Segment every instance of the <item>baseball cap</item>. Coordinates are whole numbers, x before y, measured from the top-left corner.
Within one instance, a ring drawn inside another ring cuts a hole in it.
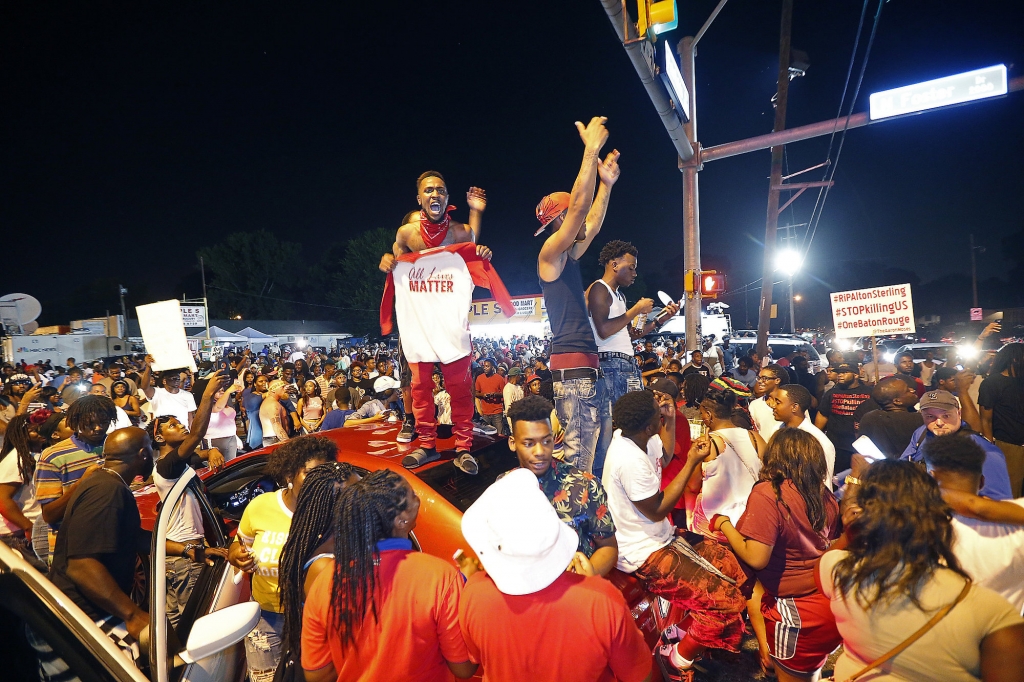
[[[539,376],[535,374],[531,374],[527,376],[526,383],[527,384],[531,383],[536,380],[540,380]]]
[[[858,373],[856,366],[850,363],[846,362],[842,362],[832,366],[834,371],[837,373]]]
[[[550,223],[569,207],[571,195],[565,192],[555,192],[544,197],[536,207],[536,216],[542,225],[534,232],[534,236],[538,236],[547,226]]]
[[[508,370],[508,376],[519,376],[523,374],[522,370],[519,366],[515,366]]]
[[[375,379],[373,386],[375,393],[380,394],[390,389],[396,389],[400,388],[400,382],[392,377],[388,376],[380,376]]]
[[[959,409],[960,405],[956,398],[952,393],[942,390],[928,391],[920,398],[919,405],[920,410],[931,408],[950,409]]]
[[[22,373],[18,373],[10,376],[7,381],[8,384],[19,383],[25,383],[32,384],[32,379],[27,375]]]
[[[462,519],[463,535],[500,591],[510,595],[523,595],[535,593],[549,586],[565,571],[577,549],[579,541],[576,532],[560,520],[554,508],[540,489],[536,476],[527,469],[515,469],[493,484],[467,509]]]
[[[678,396],[678,386],[672,380],[662,377],[664,378],[658,378],[651,382],[648,387],[650,391],[655,391],[669,395],[675,400]]]
[[[275,379],[269,384],[268,389],[271,393],[275,393],[282,388],[289,386],[287,382],[279,379]]]

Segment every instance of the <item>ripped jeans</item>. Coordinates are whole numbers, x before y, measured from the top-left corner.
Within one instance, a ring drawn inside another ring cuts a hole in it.
[[[247,665],[250,682],[272,682],[282,654],[282,642],[284,619],[283,614],[265,610],[261,610],[261,617],[256,626],[245,638],[245,648]]]

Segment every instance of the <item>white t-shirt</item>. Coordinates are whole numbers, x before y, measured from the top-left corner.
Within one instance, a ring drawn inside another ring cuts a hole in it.
[[[607,451],[602,481],[608,498],[608,507],[615,522],[619,556],[616,565],[619,570],[630,573],[638,569],[652,553],[668,545],[673,538],[674,530],[672,523],[666,518],[659,522],[652,522],[636,508],[632,501],[648,499],[659,492],[661,479],[649,452],[642,450],[616,430]]]
[[[204,532],[201,507],[191,490],[186,490],[185,494],[181,497],[173,510],[168,524],[167,539],[175,542],[184,543],[204,537]],[[154,469],[153,474],[153,481],[162,502],[178,479],[166,479]]]
[[[953,549],[964,570],[979,584],[999,593],[1009,601],[1020,614],[1024,608],[1024,527],[1013,525],[988,522],[956,515],[951,519],[955,537]],[[1024,508],[1024,497],[1010,501]]]
[[[749,402],[749,412],[756,429],[763,439],[767,442],[776,431],[781,427],[782,423],[775,419],[772,408],[768,406],[765,400],[765,396]]]
[[[152,407],[152,417],[168,415],[176,417],[178,421],[187,426],[189,425],[188,414],[196,411],[197,407],[193,395],[189,392],[181,390],[173,394],[163,388],[157,387],[154,391],[153,398],[148,401]]]
[[[504,409],[506,414],[511,404],[516,401],[524,397],[524,392],[521,386],[510,383],[506,383],[503,389],[503,397]]]
[[[17,450],[11,450],[0,462],[0,484],[16,484],[20,486],[12,499],[22,512],[30,521],[35,522],[41,513],[41,508],[36,499],[34,481],[24,482],[18,466],[19,456]],[[0,514],[0,535],[7,535],[21,530],[18,526]]]
[[[134,426],[127,414],[121,407],[115,405],[116,413],[117,415],[115,421],[111,423],[110,427],[108,428],[107,433],[109,434],[116,430],[123,428]]]
[[[829,490],[833,490],[833,480],[836,457],[835,447],[827,436],[819,429],[806,417],[797,428],[813,435],[820,443],[824,452],[827,467],[826,484]]]

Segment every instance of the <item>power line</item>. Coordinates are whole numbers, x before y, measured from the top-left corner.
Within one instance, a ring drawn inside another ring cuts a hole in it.
[[[214,289],[226,291],[242,295],[268,300],[291,303],[299,305],[311,306],[325,308],[347,311],[372,312],[378,312],[379,309],[374,309],[352,308],[305,302],[273,297],[212,285],[206,285],[210,289]]]
[[[885,0],[880,0],[866,48],[854,93],[850,100],[842,132],[835,162],[831,163],[821,179],[828,180],[830,184],[825,186],[820,190],[810,219],[803,256],[805,260],[813,241],[838,165],[848,129],[849,122],[860,91],[879,23]],[[868,6],[870,0],[864,0],[856,38],[840,103],[836,121],[830,138],[827,159],[831,161],[831,150],[848,88]]]

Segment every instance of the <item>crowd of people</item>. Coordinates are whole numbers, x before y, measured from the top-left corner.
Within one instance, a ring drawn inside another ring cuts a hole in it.
[[[167,605],[172,624],[180,618],[202,564],[222,558],[249,579],[261,618],[244,643],[251,682],[470,678],[481,669],[486,680],[647,680],[655,665],[665,680],[697,680],[700,658],[738,649],[746,632],[756,637],[762,667],[780,680],[817,680],[833,652],[836,679],[1022,680],[1024,658],[1024,344],[1010,344],[965,370],[899,356],[890,369],[857,353],[829,353],[820,372],[799,352],[777,358],[738,352],[728,339],[702,339],[697,350],[653,336],[679,306],[669,303],[654,319],[650,298],[629,306],[623,292],[637,277],[638,250],[626,241],[609,241],[596,256],[604,275],[584,289],[579,264],[599,232],[619,170],[617,151],[600,158],[608,136],[604,118],[576,124],[586,150],[572,193],[551,193],[538,204],[539,270],[552,338],[471,339],[465,320],[474,282],[508,299],[479,239],[487,195],[472,187],[469,223],[453,222],[444,179],[432,170],[416,180],[420,211],[407,216],[380,268],[389,273],[381,321],[386,332],[397,314],[400,345],[285,353],[245,351],[189,370],[154,371],[151,357],[127,357],[91,367],[5,366],[0,459],[0,538],[36,562],[133,659],[149,616],[128,596],[141,529],[130,487],[152,480],[162,499],[189,466],[219,468],[243,450],[271,447],[266,470],[278,487],[249,501],[229,548],[208,546],[198,502],[190,491],[174,510],[167,539]],[[417,551],[413,541],[421,505],[408,474],[387,466],[363,474],[338,459],[337,444],[322,431],[393,420],[408,470],[446,458],[467,477],[479,474],[472,431],[505,437],[519,464],[486,487],[461,518],[466,549],[451,561]],[[684,616],[662,632],[653,653],[609,574],[625,572]],[[44,680],[70,676],[67,665],[36,632],[28,631]],[[438,426],[450,426],[455,448],[443,453]]]

